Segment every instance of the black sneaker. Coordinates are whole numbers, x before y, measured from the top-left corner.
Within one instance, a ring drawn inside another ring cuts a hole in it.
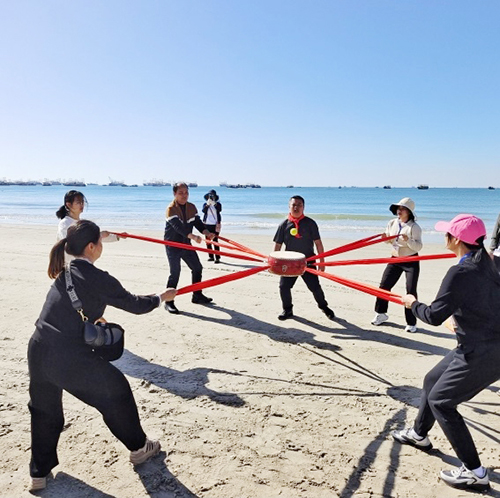
[[[392,431],[391,435],[396,441],[400,443],[409,445],[426,452],[432,449],[432,444],[427,436],[420,439],[418,439],[412,435],[412,428],[407,428],[402,430]]]
[[[483,477],[479,477],[472,471],[463,466],[462,467],[447,471],[440,471],[440,478],[448,485],[455,488],[465,490],[486,491],[490,489],[488,473],[485,468],[485,473]]]
[[[173,314],[178,314],[180,313],[176,306],[175,307],[174,301],[166,301],[164,304],[165,309],[170,313]]]
[[[220,259],[216,259],[214,263],[217,264],[221,263]]]
[[[192,303],[199,304],[208,304],[212,302],[214,300],[213,299],[206,296],[200,293],[201,294],[193,294],[192,299]]]
[[[214,261],[214,258],[213,257],[209,257],[207,260],[207,261],[212,262]]]
[[[294,312],[290,310],[288,311],[284,310],[278,317],[278,319],[282,321],[293,318],[294,317],[293,313]]]
[[[328,319],[332,320],[335,318],[335,314],[333,310],[332,310],[328,307],[323,307],[322,310]]]

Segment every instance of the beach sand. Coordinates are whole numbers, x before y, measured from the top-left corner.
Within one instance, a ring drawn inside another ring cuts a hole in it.
[[[468,495],[439,483],[438,471],[460,463],[437,425],[429,435],[436,449],[429,454],[393,442],[389,432],[414,421],[424,375],[456,343],[448,329],[420,324],[416,335],[404,332],[403,307],[390,303],[390,321],[379,327],[372,326],[374,297],[322,279],[327,299],[339,318],[330,322],[317,307],[300,278],[293,290],[295,319],[280,323],[279,277],[266,272],[206,290],[206,294],[214,298],[214,306],[193,305],[188,294],[175,299],[182,314],[174,317],[161,308],[147,315],[136,316],[108,307],[105,318],[120,323],[126,330],[126,352],[116,364],[126,375],[134,392],[145,431],[150,437],[162,440],[162,454],[134,470],[128,460],[128,451],[108,430],[97,410],[64,393],[65,425],[59,444],[59,466],[54,469],[55,478],[39,496],[82,497],[315,497],[455,497]],[[46,273],[49,251],[55,239],[55,227],[2,225],[1,229],[0,296],[1,381],[0,388],[2,473],[0,479],[0,497],[30,496],[27,490],[30,441],[26,347],[51,282]],[[156,293],[163,288],[169,270],[162,245],[129,239],[106,245],[97,266],[117,277],[128,290],[138,294]],[[467,420],[484,465],[490,468],[494,496],[500,496],[498,407],[500,402],[494,385],[460,408]],[[420,300],[431,302],[446,271],[455,260],[423,261],[419,287]],[[338,267],[327,271],[375,285],[379,284],[384,265]],[[253,266],[241,260],[223,258],[223,264],[208,263],[203,253],[204,280]],[[272,237],[242,235],[230,237],[267,255],[273,248]],[[389,250],[384,243],[336,257],[340,259],[388,256]],[[421,254],[444,253],[441,246],[425,246]],[[183,266],[180,286],[190,284],[190,272]],[[346,241],[324,239],[325,248],[332,248]],[[393,291],[404,294],[404,278]],[[162,233],[144,233],[161,239]]]

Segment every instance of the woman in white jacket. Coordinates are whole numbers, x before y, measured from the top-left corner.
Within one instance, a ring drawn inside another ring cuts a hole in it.
[[[400,257],[415,256],[422,247],[422,232],[420,226],[416,223],[414,214],[415,204],[413,200],[407,197],[390,206],[390,211],[398,217],[389,222],[385,231],[385,236],[397,235],[397,237],[388,241],[392,246],[392,257]],[[388,264],[383,274],[380,285],[380,289],[391,290],[404,272],[406,276],[406,293],[417,296],[417,286],[420,269],[419,261],[415,262],[399,263]],[[378,326],[387,321],[388,301],[377,297],[375,308],[376,314],[371,323]],[[405,331],[413,333],[417,332],[416,319],[411,310],[405,309],[406,326]]]

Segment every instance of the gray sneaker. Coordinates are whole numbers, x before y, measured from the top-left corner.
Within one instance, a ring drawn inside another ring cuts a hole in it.
[[[423,451],[428,451],[432,449],[432,444],[427,436],[423,438],[418,439],[411,435],[412,428],[408,428],[396,431],[392,431],[391,435],[396,441],[402,444],[410,445]]]
[[[130,452],[130,462],[134,465],[138,465],[144,462],[150,458],[158,454],[161,448],[161,445],[159,441],[152,440],[146,439],[146,442],[143,448]]]
[[[488,473],[485,469],[485,474],[483,477],[479,477],[472,471],[462,465],[462,467],[447,471],[440,471],[440,478],[448,485],[455,488],[465,490],[486,491],[490,489],[490,485],[489,480]]]

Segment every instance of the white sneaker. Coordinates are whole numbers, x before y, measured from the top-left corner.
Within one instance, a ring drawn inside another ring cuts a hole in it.
[[[43,477],[31,477],[31,482],[29,487],[29,491],[32,492],[39,491],[45,489],[47,485],[47,479],[53,477],[52,473],[50,472],[47,476]]]
[[[432,448],[432,444],[427,436],[417,439],[414,435],[412,428],[406,428],[401,430],[395,430],[391,432],[392,437],[398,442],[402,444],[410,445],[423,451],[430,451]]]
[[[469,489],[479,491],[485,491],[490,489],[490,485],[489,480],[488,473],[485,469],[485,474],[483,477],[479,477],[472,471],[463,466],[449,471],[440,471],[440,478],[447,484],[452,487],[459,489],[467,490]]]
[[[411,333],[416,333],[417,331],[417,327],[412,325],[408,325],[405,327],[405,331]]]
[[[388,315],[385,313],[379,313],[372,319],[371,324],[378,326],[379,325],[380,325],[385,322],[389,319]]]
[[[146,442],[143,448],[130,452],[130,462],[134,465],[138,465],[144,462],[150,458],[158,454],[161,448],[161,445],[159,441],[152,440],[146,439]]]

